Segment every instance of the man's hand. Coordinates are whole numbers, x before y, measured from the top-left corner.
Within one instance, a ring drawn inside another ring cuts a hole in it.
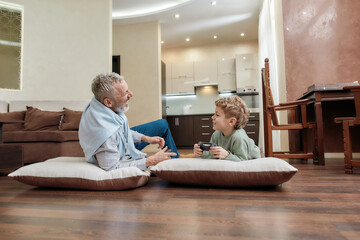
[[[202,156],[203,151],[198,144],[194,144],[194,153],[195,157],[199,157]]]
[[[155,154],[151,156],[146,159],[146,167],[147,167],[158,164],[158,163],[163,161],[166,160],[170,159],[172,156],[176,156],[177,154],[173,152],[166,152],[167,148],[168,150],[167,145],[165,148]]]
[[[228,156],[229,156],[230,153],[226,150],[221,147],[217,146],[218,147],[210,147],[210,151],[213,155],[215,158],[224,159]]]
[[[165,146],[165,142],[163,138],[157,136],[151,137],[143,135],[143,136],[141,140],[145,142],[147,142],[151,144],[156,144],[160,145],[157,147],[161,149]]]

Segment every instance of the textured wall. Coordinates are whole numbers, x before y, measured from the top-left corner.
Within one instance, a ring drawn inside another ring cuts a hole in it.
[[[336,83],[360,81],[360,0],[283,0],[284,34],[287,96],[288,101],[296,99],[306,92],[308,86],[317,83]]]
[[[100,1],[96,0],[22,0],[5,0],[9,2],[24,6],[23,48],[22,57],[23,62],[21,90],[10,90],[0,89],[0,100],[10,101],[17,100],[90,100],[92,94],[90,86],[93,78],[101,72],[105,72],[111,69],[111,0]]]

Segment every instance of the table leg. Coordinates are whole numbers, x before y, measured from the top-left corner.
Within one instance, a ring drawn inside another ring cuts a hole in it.
[[[2,130],[3,124],[4,123],[0,122],[0,144],[4,143],[3,142],[2,137]]]
[[[324,141],[323,136],[324,138],[323,127],[323,122],[322,109],[322,105],[321,101],[315,101],[315,112],[316,118],[317,132],[316,130],[317,138],[317,142],[318,160],[318,164],[321,165],[325,165],[324,152]]]

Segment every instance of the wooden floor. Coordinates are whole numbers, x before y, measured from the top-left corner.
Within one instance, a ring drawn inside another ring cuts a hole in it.
[[[344,174],[343,160],[326,160],[326,166],[315,166],[310,162],[306,164],[291,163],[300,170],[290,181],[278,187],[262,189],[225,189],[190,187],[170,184],[156,177],[152,177],[150,182],[142,188],[123,191],[105,191],[107,192],[45,189],[28,186],[10,179],[6,176],[0,177],[0,240],[14,239],[18,240],[41,239],[158,239],[277,239],[360,239],[360,169],[356,170],[357,174],[349,175]]]

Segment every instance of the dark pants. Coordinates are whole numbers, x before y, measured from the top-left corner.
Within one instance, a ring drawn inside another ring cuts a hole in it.
[[[153,137],[156,136],[162,137],[165,141],[165,145],[175,153],[178,155],[173,157],[174,158],[178,158],[179,156],[176,146],[171,134],[167,121],[163,119],[160,119],[155,121],[140,125],[131,128],[131,129],[147,136]],[[141,150],[146,147],[149,143],[145,142],[141,142],[143,143],[136,143],[135,145],[136,149]]]

